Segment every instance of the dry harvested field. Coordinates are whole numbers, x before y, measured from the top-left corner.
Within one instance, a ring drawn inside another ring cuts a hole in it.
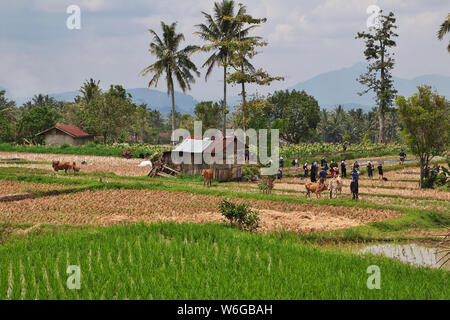
[[[75,193],[28,199],[0,204],[0,222],[25,222],[55,224],[96,225],[105,225],[121,223],[168,221],[202,223],[224,221],[217,207],[223,197],[204,195],[186,192],[177,192],[157,190],[107,190],[103,191],[86,191]],[[404,215],[402,208],[414,208],[444,212],[448,211],[449,192],[438,190],[419,190],[417,180],[420,174],[417,168],[409,167],[386,173],[390,181],[368,180],[366,176],[361,176],[360,189],[360,202],[379,205],[381,209],[361,208],[344,205],[337,206],[315,204],[314,198],[305,204],[280,201],[238,199],[237,201],[249,203],[253,209],[260,211],[260,231],[265,232],[277,230],[285,230],[299,232],[309,232],[347,228],[370,222],[382,221]],[[128,160],[114,157],[57,155],[45,154],[8,153],[2,152],[0,158],[21,158],[30,161],[49,161],[56,159],[63,161],[87,161],[88,165],[82,167],[83,172],[112,172],[120,176],[105,178],[102,182],[134,183],[125,176],[146,176],[149,168],[138,168],[141,159]],[[0,195],[30,191],[56,190],[67,187],[66,185],[0,181]],[[274,194],[305,198],[305,182],[310,181],[287,177],[275,183]],[[213,190],[259,194],[257,183],[232,183],[214,185]],[[90,181],[98,181],[98,176],[54,174],[50,165],[40,164],[27,164],[20,167],[44,169],[49,170],[47,176]],[[161,179],[162,184],[169,186],[190,186],[194,189],[203,188],[202,183],[175,179],[171,180]],[[350,198],[349,180],[345,178],[342,198]],[[156,180],[148,178],[138,181],[142,184]],[[382,209],[382,205],[399,208],[399,210]],[[321,196],[328,199],[328,191]]]
[[[143,160],[139,159],[127,159],[115,157],[92,156],[51,154],[21,153],[5,152],[0,152],[0,159],[17,158],[23,159],[27,161],[40,162],[50,162],[54,160],[58,160],[64,162],[75,161],[83,172],[112,172],[120,176],[143,176],[149,173],[149,168],[141,168],[137,166]],[[39,164],[26,164],[20,166],[22,167],[42,169],[52,169],[51,165]],[[18,166],[15,164],[2,164],[1,166]],[[81,165],[81,161],[86,161],[88,165]]]
[[[143,190],[108,190],[91,192],[87,191],[79,193],[25,200],[8,203],[0,203],[0,222],[27,222],[57,224],[82,224],[105,225],[127,222],[154,222],[163,221],[203,223],[224,221],[217,208],[222,197],[198,195],[186,193]],[[261,211],[261,231],[286,230],[300,232],[308,232],[338,229],[359,225],[368,222],[381,221],[403,215],[400,211],[321,206],[310,204],[300,204],[258,200],[250,202],[252,207]]]
[[[26,192],[31,191],[45,191],[61,189],[66,188],[72,185],[60,185],[50,184],[32,183],[28,182],[8,181],[0,180],[0,196],[6,195]]]
[[[418,208],[424,203],[434,199],[436,201],[445,202],[450,206],[450,195],[448,192],[436,190],[403,190],[379,188],[367,188],[359,187],[360,196],[360,200],[379,204],[388,205],[395,202],[397,200],[385,196],[394,196],[407,197],[402,200],[402,205],[405,207],[413,206],[414,202]],[[283,195],[293,195],[292,191],[296,192],[301,197],[305,197],[306,190],[304,185],[299,185],[276,183],[274,189],[273,193]],[[238,186],[229,186],[225,189],[236,191],[258,193],[259,191],[256,184],[242,183]],[[339,198],[343,197],[350,198],[351,194],[349,186],[344,187],[341,195],[337,194]],[[329,197],[328,190],[322,194],[322,198],[325,198]],[[445,207],[437,205],[437,208],[441,208],[443,212]]]

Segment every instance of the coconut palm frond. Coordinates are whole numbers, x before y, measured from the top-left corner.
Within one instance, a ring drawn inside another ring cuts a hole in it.
[[[161,21],[162,38],[153,29],[148,30],[152,36],[153,40],[149,47],[149,52],[156,58],[156,62],[140,71],[140,76],[145,76],[151,73],[152,77],[148,84],[148,88],[152,87],[157,87],[159,81],[163,74],[165,74],[168,95],[172,94],[172,114],[175,114],[174,91],[174,77],[183,92],[191,88],[190,84],[196,82],[193,74],[200,76],[196,66],[189,58],[189,56],[200,49],[196,46],[188,46],[179,50],[181,44],[185,39],[184,34],[176,32],[177,23],[173,23],[169,25]],[[175,119],[173,116],[172,123],[172,133],[175,129]]]
[[[438,29],[437,35],[438,39],[442,41],[447,33],[450,33],[450,13],[449,13],[446,20],[442,23],[439,30]],[[447,48],[449,53],[450,53],[450,42]]]
[[[442,23],[439,30],[437,34],[437,36],[439,40],[443,40],[444,36],[448,33],[450,33],[450,13],[449,13],[446,20]]]

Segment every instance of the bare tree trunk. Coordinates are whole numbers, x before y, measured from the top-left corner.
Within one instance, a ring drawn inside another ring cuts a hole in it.
[[[226,64],[224,64],[224,90],[223,109],[223,134],[225,137],[226,133],[226,116],[227,98],[227,81],[226,83],[227,77],[227,71]]]
[[[175,145],[174,133],[175,129],[175,101],[174,94],[174,90],[173,88],[171,93],[172,97],[172,130],[171,137],[172,145]]]
[[[378,142],[381,143],[385,143],[385,101],[383,97],[380,102],[379,109],[379,131]],[[382,65],[380,78],[382,83],[385,81],[385,73],[384,62],[385,48],[382,44],[381,47],[381,65]],[[380,92],[381,96],[384,92]]]
[[[379,110],[379,129],[378,142],[381,143],[385,143],[385,117],[384,108],[381,104]]]
[[[243,121],[243,129],[245,132],[247,128],[246,123],[246,115],[247,117],[246,108],[246,95],[245,88],[245,84],[243,81],[242,86],[242,103]]]
[[[424,172],[425,170],[424,165],[424,161],[423,157],[420,157],[420,182],[419,187],[422,188],[423,188]]]

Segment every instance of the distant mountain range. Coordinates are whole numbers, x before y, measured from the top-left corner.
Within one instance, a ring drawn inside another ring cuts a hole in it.
[[[310,95],[314,96],[318,101],[321,108],[329,109],[341,104],[347,109],[356,108],[361,108],[365,110],[370,110],[375,105],[373,92],[359,97],[358,93],[364,89],[356,79],[362,74],[366,72],[366,64],[361,62],[349,67],[321,74],[306,81],[296,84],[288,89],[304,90]],[[425,75],[409,80],[393,76],[394,83],[399,95],[408,97],[417,92],[417,86],[427,84],[438,90],[439,94],[450,97],[450,77],[438,75]]]
[[[360,97],[358,93],[364,89],[356,80],[360,75],[366,71],[366,63],[360,62],[350,67],[324,73],[290,87],[286,89],[304,90],[310,95],[314,96],[318,101],[321,108],[331,109],[340,104],[346,109],[357,108],[368,110],[375,106],[374,97],[374,93],[369,93]],[[420,85],[427,84],[437,89],[440,94],[450,98],[450,77],[439,75],[423,75],[410,80],[397,77],[393,77],[398,94],[409,97],[417,91],[416,87]],[[171,108],[171,99],[166,92],[155,90],[149,90],[145,88],[133,88],[127,90],[132,96],[134,101],[139,104],[146,103],[150,108],[158,110],[165,115],[169,115]],[[183,114],[187,113],[191,115],[198,101],[190,95],[176,92],[175,96],[176,110]],[[73,101],[79,93],[78,91],[49,94],[49,96],[62,101]],[[237,96],[232,96],[227,98],[232,109],[240,103],[241,98]],[[20,105],[32,98],[16,98],[17,105]],[[223,97],[218,97],[218,100]]]

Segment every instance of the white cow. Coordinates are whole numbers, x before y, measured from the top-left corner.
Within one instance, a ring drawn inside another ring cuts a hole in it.
[[[335,178],[332,178],[329,183],[330,197],[331,200],[333,197],[333,193],[337,196],[337,192],[338,190],[340,195],[342,192],[343,183],[341,178],[339,176]]]

